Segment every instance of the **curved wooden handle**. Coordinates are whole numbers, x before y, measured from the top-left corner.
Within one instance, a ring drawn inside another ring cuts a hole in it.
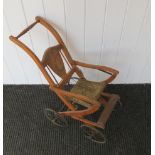
[[[16,37],[12,36],[9,36],[9,39],[25,51],[34,61],[41,71],[46,79],[50,85],[50,86],[54,86],[55,84],[52,80],[48,73],[47,72],[39,59],[32,50],[23,43]]]
[[[64,45],[64,43],[59,34],[52,25],[47,22],[46,19],[43,18],[39,16],[37,16],[35,17],[36,21],[37,22],[38,22],[46,28],[53,34],[51,35],[55,35],[54,36],[58,42],[59,44]]]
[[[61,37],[54,27],[50,24],[49,23],[47,20],[42,17],[38,16],[35,17],[35,18],[37,22],[44,26],[48,31],[49,29],[49,31],[55,38],[60,45],[62,45],[62,49],[65,55],[69,61],[71,65],[74,65],[74,63],[71,56],[68,51],[67,48],[64,43]]]

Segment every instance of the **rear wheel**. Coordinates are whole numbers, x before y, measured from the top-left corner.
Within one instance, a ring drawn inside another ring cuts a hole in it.
[[[89,126],[84,124],[79,127],[82,129],[82,130],[85,136],[85,137],[94,142],[98,143],[102,143],[102,144],[106,142],[106,138],[104,133],[100,130],[95,127],[91,126]]]

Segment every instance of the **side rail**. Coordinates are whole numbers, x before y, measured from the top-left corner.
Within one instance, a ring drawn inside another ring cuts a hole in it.
[[[60,113],[65,115],[72,116],[83,116],[91,114],[97,111],[101,105],[100,103],[94,100],[90,99],[87,97],[82,95],[76,94],[63,90],[62,90],[58,88],[53,88],[54,90],[60,98],[64,96],[65,97],[73,97],[80,100],[84,101],[90,104],[91,106],[83,110],[75,110],[72,106],[71,108],[71,103],[70,103],[65,99],[64,103],[71,109],[71,111],[61,112]]]

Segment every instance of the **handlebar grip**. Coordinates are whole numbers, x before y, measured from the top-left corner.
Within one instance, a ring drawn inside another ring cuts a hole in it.
[[[35,26],[38,22],[39,21],[36,21],[30,25],[19,34],[16,38],[18,39],[19,38],[26,33]]]

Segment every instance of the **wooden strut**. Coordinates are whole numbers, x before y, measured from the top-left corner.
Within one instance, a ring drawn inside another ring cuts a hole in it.
[[[105,66],[103,66],[88,64],[74,60],[73,60],[66,47],[62,39],[58,33],[46,20],[39,16],[38,15],[35,19],[36,21],[29,26],[20,33],[16,37],[12,36],[9,37],[12,42],[13,42],[25,51],[33,60],[39,68],[46,79],[48,81],[50,89],[54,91],[60,98],[68,108],[71,111],[59,112],[59,114],[64,115],[70,116],[71,117],[88,125],[103,128],[107,120],[107,116],[105,116],[105,112],[102,116],[102,118],[100,118],[98,123],[93,122],[88,120],[84,118],[84,116],[89,115],[95,112],[99,109],[101,105],[108,105],[109,103],[104,100],[102,100],[96,101],[88,98],[88,97],[77,94],[72,93],[64,90],[62,90],[62,86],[68,82],[74,73],[76,73],[79,77],[80,78],[85,78],[83,74],[78,67],[78,66],[83,67],[94,69],[104,72],[110,75],[110,77],[105,80],[101,81],[106,83],[108,83],[107,84],[114,80],[118,73],[120,73],[116,70]],[[58,43],[58,47],[60,45],[63,52],[60,53],[67,63],[70,68],[70,70],[62,79],[56,86],[55,83],[46,70],[45,67],[39,59],[29,47],[19,40],[19,38],[32,29],[37,23],[39,23],[47,29],[55,38],[59,44]],[[91,105],[89,108],[82,110],[78,110],[65,98],[67,97],[73,97],[79,100],[81,100],[90,104]],[[101,122],[103,118],[104,117],[106,118],[103,125]],[[107,95],[108,97],[112,97],[108,94],[103,94],[101,95]],[[108,106],[107,110],[108,109],[112,110]],[[116,102],[117,99],[112,100]],[[110,111],[108,114],[109,115]]]

